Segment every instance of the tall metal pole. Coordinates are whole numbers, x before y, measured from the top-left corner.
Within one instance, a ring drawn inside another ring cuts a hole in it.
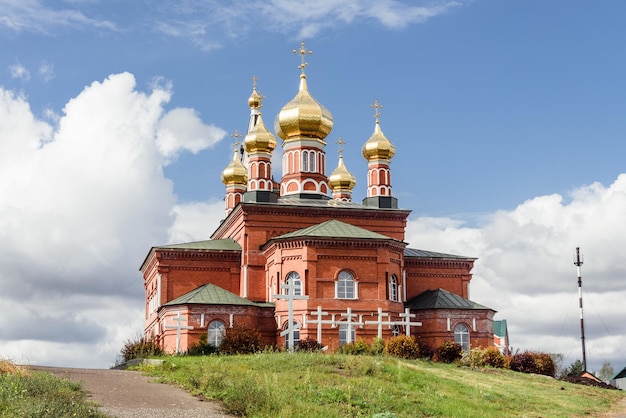
[[[583,371],[587,370],[584,329],[583,311],[582,292],[582,287],[581,266],[583,263],[582,258],[580,254],[579,247],[576,247],[576,259],[574,263],[577,267],[578,283],[579,296],[580,318],[581,339],[582,347],[582,353]]]

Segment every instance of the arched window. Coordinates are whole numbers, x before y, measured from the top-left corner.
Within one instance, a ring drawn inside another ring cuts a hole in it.
[[[308,157],[309,153],[308,151],[303,151],[302,154],[302,171],[305,172],[309,171]]]
[[[208,327],[207,338],[207,342],[212,345],[216,347],[220,346],[224,337],[225,331],[225,325],[222,321],[216,320],[210,323]]]
[[[295,348],[297,347],[300,340],[300,333],[299,329],[295,329],[293,332],[293,336],[294,342],[293,347]],[[285,348],[289,349],[289,333],[288,333],[286,334],[285,335]],[[283,330],[287,330],[288,326],[288,321],[284,323]],[[293,321],[293,325],[296,326],[299,324],[295,321]]]
[[[336,283],[336,298],[341,299],[357,299],[358,297],[357,284],[354,279],[353,275],[349,272],[344,270],[339,273],[338,277],[338,281]]]
[[[389,299],[392,301],[398,301],[398,281],[397,277],[394,273],[390,278],[389,287]]]
[[[342,346],[342,345],[354,342],[356,339],[355,327],[353,326],[348,327],[348,325],[340,322],[339,325],[339,345]]]
[[[454,335],[455,343],[460,345],[464,351],[469,352],[470,346],[470,339],[469,328],[465,324],[459,323],[454,328]]]
[[[294,295],[298,296],[302,295],[302,282],[300,278],[300,276],[297,272],[291,271],[293,272],[288,273],[285,280],[286,284],[289,284],[291,280],[294,289]],[[287,289],[283,289],[283,294],[288,294]]]
[[[393,325],[392,334],[395,337],[400,335],[400,327],[397,325]]]
[[[309,154],[309,171],[312,172],[316,172],[316,167],[315,160],[316,154],[314,151],[310,151]]]

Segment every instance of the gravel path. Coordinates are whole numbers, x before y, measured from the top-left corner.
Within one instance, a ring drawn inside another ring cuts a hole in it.
[[[222,411],[216,402],[203,401],[178,388],[164,384],[156,383],[150,378],[139,372],[124,370],[60,368],[51,367],[33,366],[29,368],[50,372],[59,377],[82,383],[92,400],[101,405],[100,412],[119,418],[207,418],[230,417]]]

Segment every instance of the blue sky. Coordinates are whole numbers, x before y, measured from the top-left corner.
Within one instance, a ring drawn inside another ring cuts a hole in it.
[[[626,260],[623,255],[626,205],[625,147],[626,119],[625,3],[617,2],[550,1],[286,1],[78,1],[0,0],[0,169],[0,280],[1,318],[0,354],[20,361],[102,367],[110,366],[123,341],[141,331],[143,288],[138,268],[151,245],[207,238],[222,217],[224,188],[218,177],[232,156],[232,132],[246,130],[249,112],[247,101],[255,74],[264,97],[263,117],[270,128],[276,114],[297,92],[300,60],[291,51],[303,41],[314,53],[307,57],[308,86],[313,96],[332,112],[335,124],[327,144],[328,173],[335,167],[339,135],[345,140],[344,163],[357,178],[356,202],[364,198],[366,163],[359,151],[374,129],[373,100],[382,102],[381,127],[398,151],[392,162],[392,189],[401,207],[413,210],[406,235],[411,247],[478,257],[470,298],[498,310],[497,318],[509,320],[513,347],[565,353],[569,362],[580,357],[576,278],[572,258],[576,245],[585,253],[583,288],[588,300],[588,358],[594,370],[607,360],[617,369],[626,365],[621,332],[626,313],[618,307],[626,294]]]

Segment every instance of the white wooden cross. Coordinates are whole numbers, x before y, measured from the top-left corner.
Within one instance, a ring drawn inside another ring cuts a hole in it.
[[[396,325],[396,321],[383,321],[383,317],[389,317],[389,313],[383,313],[382,308],[378,307],[378,319],[375,321],[365,321],[365,324],[377,324],[378,326],[378,331],[377,338],[380,339],[382,338],[382,326],[384,325],[393,326],[391,325]]]
[[[317,317],[317,319],[307,320],[306,323],[311,324],[317,324],[317,341],[320,345],[322,342],[322,324],[330,324],[332,328],[335,328],[337,323],[335,319],[335,314],[332,314],[332,319],[328,320],[321,320],[322,316],[328,315],[328,312],[322,311],[322,307],[318,306],[316,311],[309,312],[311,316]],[[326,350],[329,348],[326,346],[321,349]]]
[[[405,312],[398,315],[404,320],[398,321],[396,323],[397,325],[401,325],[405,326],[405,330],[406,336],[410,336],[411,334],[410,330],[411,326],[422,326],[422,322],[411,322],[411,318],[417,317],[416,316],[416,314],[411,314],[410,312],[410,308],[405,308]]]
[[[181,331],[183,329],[188,330],[192,330],[195,328],[192,326],[181,325],[183,321],[187,321],[187,319],[183,318],[179,310],[174,318],[177,323],[174,325],[168,325],[167,322],[164,326],[165,329],[176,329],[177,333],[176,334],[176,354],[180,353],[180,349]]]
[[[297,323],[294,324],[294,313],[293,300],[307,300],[309,296],[301,295],[296,295],[295,292],[296,287],[293,280],[288,280],[286,284],[282,284],[280,288],[287,290],[287,294],[283,295],[274,295],[274,299],[284,299],[288,301],[288,324],[286,329],[280,333],[280,336],[288,335],[288,349],[291,353],[295,350],[294,337],[294,332],[299,330],[301,328],[301,324]]]
[[[363,326],[363,322],[359,321],[353,321],[353,319],[359,315],[352,313],[351,308],[347,308],[347,313],[341,313],[341,316],[347,318],[346,321],[341,322],[340,325],[346,325],[347,331],[346,339],[346,343],[352,343],[352,334],[353,328],[359,327]]]

